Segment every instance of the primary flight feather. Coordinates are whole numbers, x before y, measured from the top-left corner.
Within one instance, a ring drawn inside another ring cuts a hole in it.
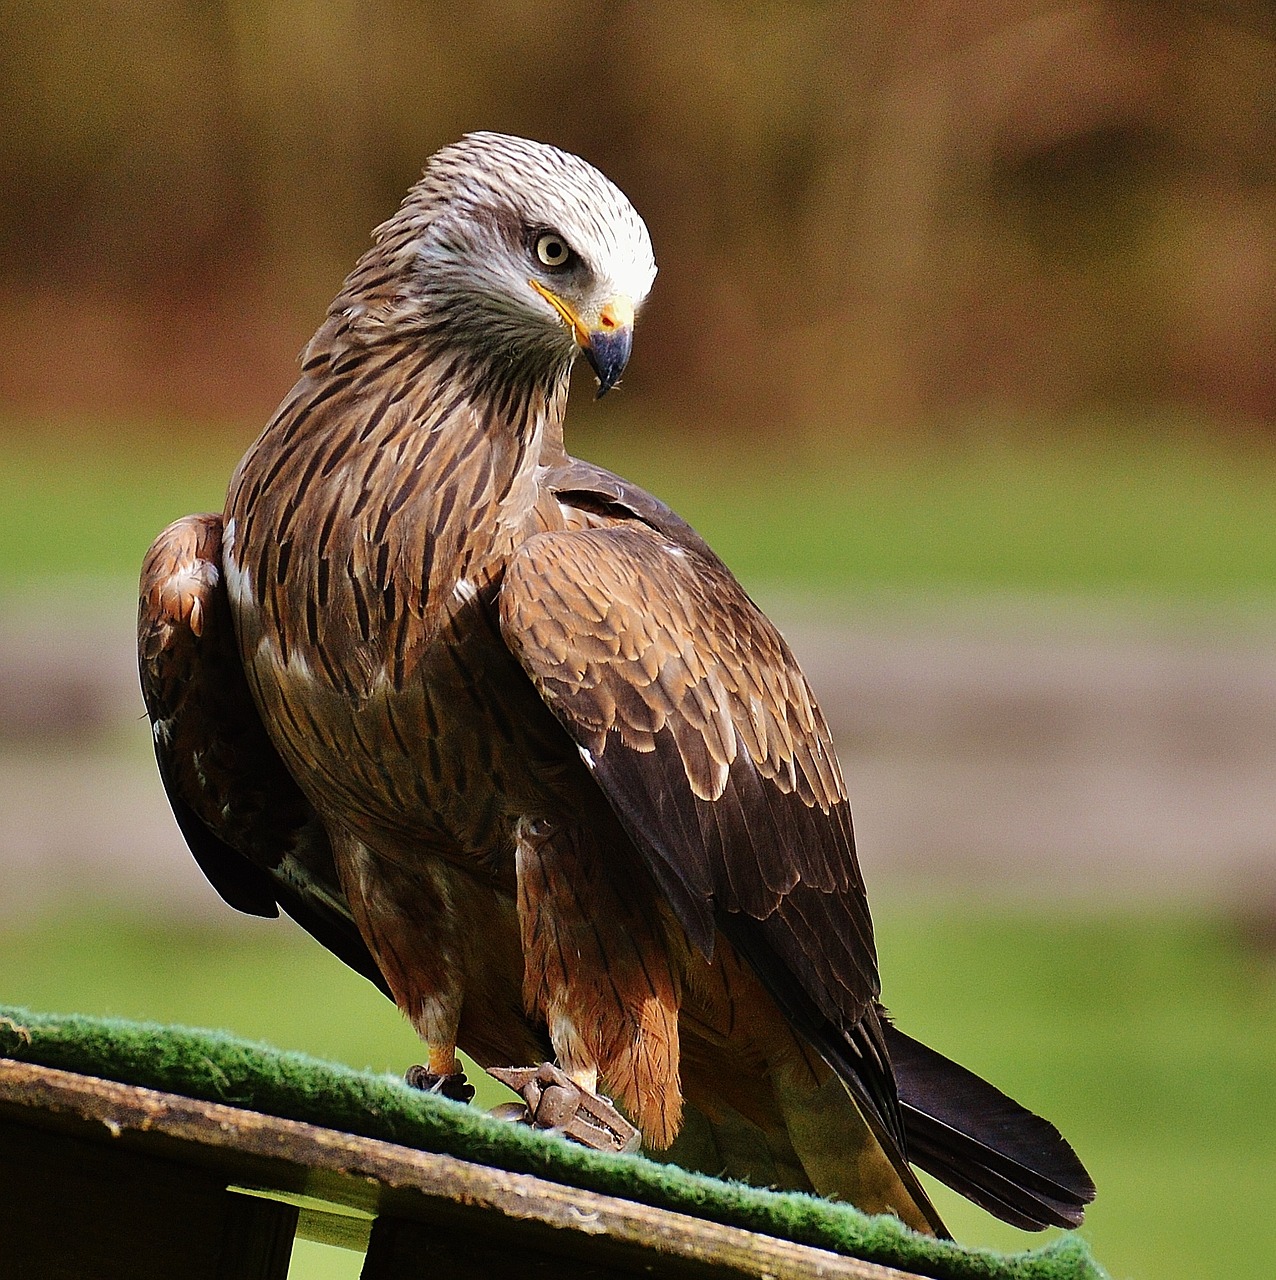
[[[427,1045],[421,1082],[466,1097],[457,1046],[488,1068],[553,1060],[563,1080],[590,1117],[606,1116],[609,1093],[653,1147],[709,1171],[822,1191],[941,1234],[945,1228],[908,1164],[910,1156],[994,1212],[1025,1226],[1078,1222],[1094,1188],[1054,1127],[891,1026],[882,1008],[871,924],[841,772],[819,707],[783,639],[691,527],[646,492],[565,453],[562,428],[571,365],[583,352],[606,392],[629,360],[634,319],[657,273],[646,227],[625,196],[590,164],[547,145],[481,132],[439,152],[349,277],[303,356],[301,377],[234,473],[224,515],[188,517],[161,533],[143,566],[139,628],[140,669],[162,776],[183,833],[209,879],[232,906],[266,915],[282,908],[394,999]]]

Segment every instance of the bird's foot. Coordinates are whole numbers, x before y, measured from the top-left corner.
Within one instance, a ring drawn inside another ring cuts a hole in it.
[[[432,1072],[424,1065],[412,1065],[405,1074],[405,1080],[408,1085],[424,1092],[438,1094],[457,1102],[468,1103],[472,1101],[475,1095],[475,1089],[469,1083],[463,1070],[448,1074],[440,1074]]]
[[[534,1067],[488,1068],[488,1073],[518,1093],[524,1099],[525,1109],[511,1103],[496,1109],[495,1113],[545,1130],[561,1133],[569,1139],[596,1150],[628,1153],[637,1151],[641,1143],[641,1132],[627,1120],[607,1098],[591,1093],[576,1083],[554,1064],[546,1062]]]

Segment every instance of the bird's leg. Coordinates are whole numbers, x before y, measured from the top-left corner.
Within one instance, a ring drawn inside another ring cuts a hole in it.
[[[424,862],[408,869],[396,860],[378,857],[362,840],[337,829],[331,833],[336,864],[356,922],[398,1005],[427,1047],[427,1062],[410,1067],[404,1077],[410,1086],[468,1104],[475,1096],[456,1055],[459,1024],[465,991],[464,923],[449,906],[458,899],[451,882],[458,874],[443,863]]]
[[[428,991],[423,991],[419,983],[406,1001],[412,1023],[427,1047],[427,1062],[411,1066],[404,1075],[410,1086],[463,1103],[472,1101],[475,1093],[457,1056],[456,1047],[463,993],[463,988],[459,981],[448,981],[446,975],[459,973],[459,967],[444,968],[442,982],[437,977]]]
[[[604,811],[597,822],[524,818],[516,826],[517,905],[524,958],[524,1000],[528,1011],[544,1018],[557,1062],[488,1071],[524,1098],[527,1122],[603,1150],[635,1150],[643,1136],[665,1146],[672,1138],[681,1101],[677,1075],[677,994],[663,941],[621,868],[606,856],[612,842]],[[600,1073],[641,1128],[641,1132],[597,1089]],[[617,829],[614,845],[625,839]]]
[[[452,1051],[439,1052],[431,1047],[427,1065],[416,1064],[408,1068],[405,1074],[405,1080],[408,1085],[424,1092],[435,1093],[461,1103],[470,1103],[476,1094],[474,1088],[468,1081],[463,1068]],[[452,1061],[446,1069],[440,1069],[449,1057]]]

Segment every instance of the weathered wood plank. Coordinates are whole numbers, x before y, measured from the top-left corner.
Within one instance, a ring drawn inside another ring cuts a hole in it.
[[[531,1253],[525,1249],[512,1249],[473,1232],[461,1232],[383,1216],[375,1222],[360,1280],[419,1280],[423,1260],[427,1259],[431,1276],[445,1276],[449,1280],[562,1280],[567,1275],[573,1280],[627,1280],[639,1273],[631,1267],[608,1266],[552,1253]],[[653,1272],[650,1260],[640,1273],[650,1276]]]
[[[305,1195],[426,1227],[423,1239],[477,1241],[520,1262],[520,1275],[535,1275],[531,1259],[550,1259],[573,1275],[590,1265],[602,1276],[658,1273],[669,1278],[715,1277],[724,1280],[910,1280],[904,1272],[674,1212],[465,1161],[253,1112],[19,1062],[0,1060],[0,1128],[36,1127],[73,1133],[109,1152],[145,1152],[216,1174],[221,1181]],[[384,1250],[397,1251],[387,1227]]]
[[[299,1216],[297,1206],[225,1191],[226,1212],[217,1280],[287,1280]]]
[[[297,1213],[293,1206],[254,1200],[227,1191],[223,1180],[207,1169],[24,1124],[0,1124],[0,1275],[55,1280],[215,1280],[286,1280]]]

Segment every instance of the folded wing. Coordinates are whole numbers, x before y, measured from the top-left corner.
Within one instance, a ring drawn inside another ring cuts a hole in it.
[[[338,881],[326,832],[273,746],[256,710],[240,660],[221,572],[221,516],[209,514],[185,517],[166,528],[148,550],[141,575],[138,626],[139,673],[161,777],[178,824],[203,873],[229,905],[251,914],[275,917],[281,907],[316,939],[384,991],[386,987],[355,926]]]
[[[723,565],[708,550],[633,519],[602,528],[540,534],[525,543],[510,561],[499,599],[502,634],[546,702],[574,738],[582,758],[617,813],[692,942],[707,954],[719,928],[749,963],[789,1017],[838,1071],[905,1180],[903,1123],[877,1011],[878,980],[871,921],[854,849],[850,812],[827,726],[786,643]]]

